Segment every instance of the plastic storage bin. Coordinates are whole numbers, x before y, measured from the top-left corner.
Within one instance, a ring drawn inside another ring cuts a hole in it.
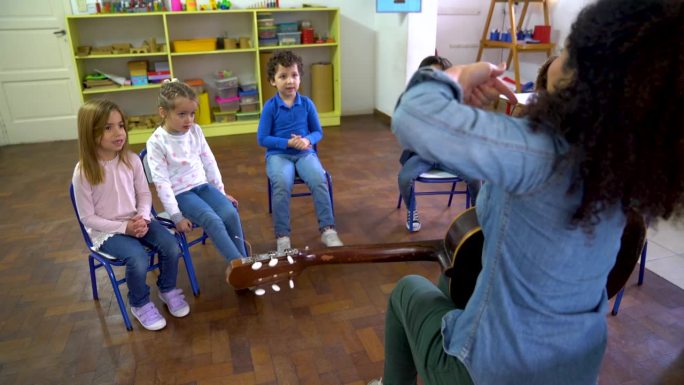
[[[239,109],[240,105],[240,97],[228,98],[221,98],[217,96],[215,99],[219,106],[221,112],[235,112]]]
[[[276,36],[277,31],[276,27],[270,26],[272,27],[260,27],[258,31],[258,35],[260,39],[268,39],[275,38]]]
[[[196,95],[197,94],[198,95],[204,92],[204,88],[205,82],[201,79],[188,79],[184,81],[186,82],[185,83],[193,89]]]
[[[276,24],[278,32],[284,32],[282,33],[291,32],[297,32],[298,30],[298,23],[296,22],[283,22],[285,23],[280,23]]]
[[[278,33],[278,39],[279,45],[297,45],[301,44],[301,32],[284,32],[282,33]]]
[[[238,96],[238,77],[229,77],[227,78],[219,79],[215,79],[215,84],[217,92],[217,96],[223,99],[233,98]]]
[[[236,112],[237,120],[240,121],[259,120],[260,116],[260,112],[238,112],[237,114]]]
[[[256,89],[252,89],[252,90],[245,91],[243,90],[239,91],[239,95],[241,103],[241,104],[252,103],[258,103],[258,93]]]
[[[278,46],[279,42],[279,39],[277,38],[270,38],[268,39],[259,39],[259,44],[261,47],[265,47]]]
[[[216,38],[205,38],[203,39],[181,40],[176,40],[172,41],[172,47],[174,52],[190,52],[207,51],[211,51],[216,50],[216,45],[217,43]]]
[[[256,91],[257,89],[257,84],[255,80],[248,80],[250,81],[241,82],[240,81],[239,86],[242,91],[252,91],[252,90]]]
[[[259,29],[266,27],[274,27],[275,25],[274,19],[269,17],[270,18],[261,18],[257,19],[257,24]]]
[[[246,103],[241,99],[240,104],[240,112],[258,112],[259,110],[258,101],[254,102],[250,102]]]
[[[235,111],[221,111],[220,109],[216,108],[213,111],[214,117],[214,121],[217,123],[233,122],[237,119]]]

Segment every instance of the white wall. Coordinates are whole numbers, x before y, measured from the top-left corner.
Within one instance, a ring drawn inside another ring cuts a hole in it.
[[[437,47],[439,54],[446,57],[456,64],[463,64],[475,61],[491,2],[490,0],[439,0],[439,13],[437,21]],[[581,9],[594,0],[549,0],[549,9],[552,28],[552,41],[557,43],[558,47],[562,47],[565,38],[569,32],[572,23]],[[539,66],[546,60],[546,54],[537,52],[520,54],[521,77],[523,81],[534,80]],[[535,25],[544,23],[542,8],[539,4],[530,3],[523,28],[530,29]],[[496,28],[502,30],[509,28],[508,15],[504,17],[505,3],[497,3],[495,8],[490,29]],[[507,59],[508,50],[498,49],[485,49],[482,60],[498,63]],[[522,1],[515,8],[517,17],[522,11]]]

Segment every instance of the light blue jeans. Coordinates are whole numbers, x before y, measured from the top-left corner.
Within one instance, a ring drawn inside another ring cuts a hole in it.
[[[320,229],[335,225],[325,172],[316,154],[312,153],[303,153],[298,155],[276,154],[268,155],[266,159],[266,171],[271,184],[272,192],[272,202],[274,229],[276,237],[289,236],[291,232],[290,221],[290,200],[296,171],[297,175],[304,181],[311,192]]]
[[[157,285],[162,294],[176,288],[176,283],[178,268],[178,260],[181,250],[175,236],[165,227],[153,219],[148,226],[148,231],[144,237],[138,238],[123,234],[117,234],[107,239],[98,250],[124,260],[126,270],[125,274],[128,291],[127,297],[130,307],[140,307],[150,302],[149,296],[150,290],[146,283],[147,269],[149,265],[149,256],[146,248],[151,248],[159,251],[160,274],[157,280]]]
[[[233,204],[223,193],[210,184],[203,184],[188,191],[176,195],[176,199],[183,216],[203,228],[215,245],[221,255],[228,261],[247,256],[244,245],[244,237],[238,211]]]

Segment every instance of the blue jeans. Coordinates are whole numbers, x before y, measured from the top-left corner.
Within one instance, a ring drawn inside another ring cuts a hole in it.
[[[221,255],[228,261],[247,256],[244,245],[244,237],[238,211],[233,204],[226,196],[212,185],[208,184],[203,184],[188,191],[178,194],[176,198],[180,209],[184,217],[203,228],[215,245]]]
[[[325,172],[316,154],[312,153],[303,153],[298,155],[276,154],[268,155],[266,159],[266,172],[271,184],[274,229],[276,237],[289,236],[291,231],[290,224],[290,200],[296,171],[297,175],[304,181],[311,192],[320,229],[335,225]]]
[[[99,251],[109,254],[124,261],[126,270],[125,276],[128,289],[128,302],[131,307],[141,307],[149,302],[150,289],[146,282],[147,271],[149,264],[148,248],[154,249],[159,252],[160,274],[157,280],[157,285],[162,293],[168,292],[176,287],[176,283],[178,268],[178,261],[181,251],[176,237],[165,227],[153,219],[148,226],[148,231],[144,237],[138,238],[123,234],[117,234],[107,239],[100,247]]]
[[[415,205],[415,195],[412,202],[409,200],[411,187],[414,183],[415,179],[421,174],[429,171],[434,168],[438,168],[457,175],[459,174],[445,169],[437,164],[428,162],[415,155],[408,158],[403,165],[398,175],[398,184],[400,193],[408,211],[412,207],[417,208]],[[469,191],[471,207],[474,205],[481,186],[481,181],[469,181],[464,179],[465,182]],[[414,207],[410,205],[414,203]]]

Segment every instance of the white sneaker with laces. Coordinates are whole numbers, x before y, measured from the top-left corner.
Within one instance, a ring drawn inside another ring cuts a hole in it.
[[[378,379],[374,379],[367,383],[369,384],[366,385],[383,385],[382,378]]]
[[[420,230],[421,228],[421,224],[418,212],[417,210],[413,210],[413,217],[411,222],[411,211],[407,211],[406,228],[411,232],[416,232]]]
[[[279,237],[276,239],[277,251],[278,253],[282,253],[286,250],[291,248],[290,236],[281,236],[283,237]]]
[[[324,230],[322,234],[321,235],[321,241],[328,247],[336,247],[343,246],[343,244],[338,235],[335,229],[330,228],[325,230]]]

